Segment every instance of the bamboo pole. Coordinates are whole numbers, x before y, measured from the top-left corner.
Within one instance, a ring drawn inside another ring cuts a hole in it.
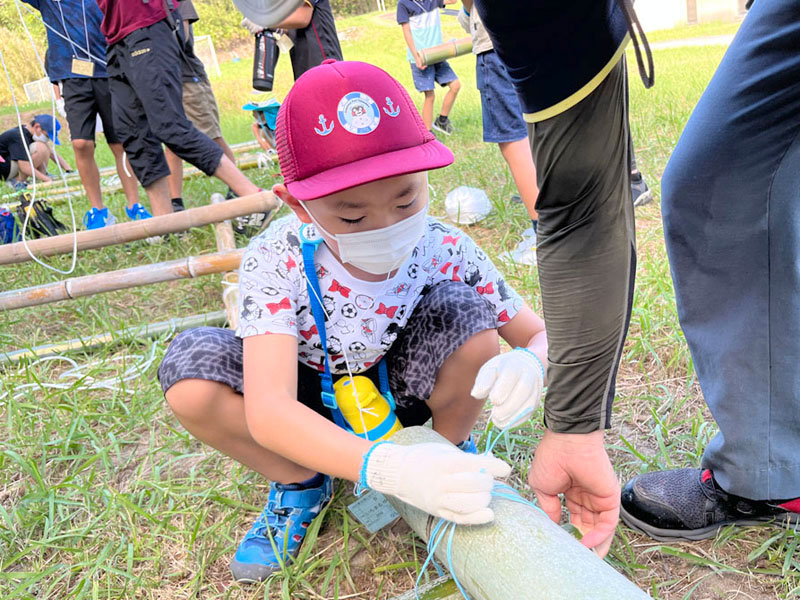
[[[238,326],[238,271],[230,271],[223,274],[222,279],[222,284],[223,288],[222,297],[223,302],[226,311],[229,328],[235,331]],[[219,252],[235,250],[236,246],[234,234],[230,220],[224,220],[215,224],[215,228],[217,248]],[[212,205],[221,203],[225,201],[224,197],[218,193],[212,194],[210,201]]]
[[[451,547],[452,572],[473,600],[643,600],[650,597],[624,577],[535,507],[494,496],[490,506],[495,514],[494,522],[485,525],[456,527]],[[401,516],[421,538],[427,541],[438,519],[388,495],[388,500]],[[430,442],[450,443],[432,430],[421,426],[399,430],[391,440],[403,444]],[[449,566],[445,539],[436,549],[435,554],[440,563]]]
[[[12,310],[102,293],[163,282],[196,277],[238,269],[244,249],[239,250],[235,249],[208,255],[194,256],[168,261],[84,276],[70,278],[60,281],[31,287],[12,290],[0,293],[0,310]]]
[[[225,311],[220,311],[180,318],[174,318],[164,321],[83,337],[74,338],[66,341],[43,345],[28,349],[21,349],[8,352],[0,352],[0,364],[16,363],[27,358],[34,359],[80,350],[87,351],[109,344],[116,344],[135,339],[144,339],[156,337],[172,331],[181,331],[187,329],[206,325],[217,326],[224,324],[226,317]]]
[[[258,148],[259,144],[255,140],[230,145],[231,150],[236,154],[238,152]],[[112,176],[117,174],[116,164],[99,169],[99,173],[101,178]],[[61,179],[55,179],[49,182],[44,182],[40,184],[43,188],[56,188],[63,184]],[[66,176],[66,181],[79,181],[79,173],[76,171]]]
[[[471,37],[467,37],[459,39],[454,39],[439,45],[433,46],[419,51],[424,65],[430,65],[471,52],[473,48]]]
[[[63,183],[59,181],[53,183],[61,183],[61,188],[57,185],[52,185],[45,189],[40,190],[39,183],[37,186],[37,198],[46,200],[51,203],[57,203],[78,195],[84,195],[84,188],[80,185],[74,185],[65,191],[63,188]],[[237,166],[241,169],[246,169],[254,167],[258,165],[258,157],[246,156],[237,160]],[[189,167],[183,170],[183,179],[194,177],[201,174],[201,171],[195,167]],[[102,190],[106,193],[118,191],[122,189],[121,183],[109,186],[105,186]],[[15,200],[6,204],[11,207],[17,205],[19,200]],[[11,194],[16,198],[18,195]],[[43,186],[49,184],[40,184]]]
[[[65,234],[28,241],[27,246],[37,257],[41,257],[71,252],[73,248],[73,236],[77,236],[77,249],[82,250],[104,247],[171,233],[181,232],[193,227],[203,226],[223,220],[258,212],[266,212],[276,209],[280,204],[272,192],[264,191],[259,193],[227,201],[223,203],[199,207],[148,219],[117,224],[94,230]],[[22,242],[0,246],[0,265],[25,262],[31,259]]]

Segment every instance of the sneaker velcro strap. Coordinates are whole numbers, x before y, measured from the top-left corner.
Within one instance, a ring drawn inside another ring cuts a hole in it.
[[[318,505],[324,501],[324,493],[322,489],[316,488],[301,490],[281,490],[276,492],[275,497],[275,502],[277,506],[272,512],[276,512],[282,508],[286,508],[290,509],[297,508],[311,508]]]

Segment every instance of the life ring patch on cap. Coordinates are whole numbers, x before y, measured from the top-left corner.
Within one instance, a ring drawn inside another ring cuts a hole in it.
[[[380,120],[380,110],[378,106],[371,97],[362,92],[351,92],[341,98],[338,107],[338,119],[343,128],[351,133],[358,135],[363,135],[371,133],[378,127]]]

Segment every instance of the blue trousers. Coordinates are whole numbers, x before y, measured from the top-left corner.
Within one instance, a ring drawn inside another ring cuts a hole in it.
[[[702,467],[712,469],[720,485],[729,492],[753,499],[785,499],[800,497],[800,0],[756,0],[689,121],[670,160],[662,180],[664,229],[680,319],[706,401],[721,430],[705,450]]]

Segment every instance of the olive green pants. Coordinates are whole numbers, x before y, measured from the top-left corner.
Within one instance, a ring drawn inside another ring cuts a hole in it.
[[[549,429],[558,432],[583,433],[609,427],[616,375],[631,313],[636,261],[634,219],[630,183],[625,60],[622,60],[590,95],[568,110],[552,118],[529,125],[529,135],[537,169],[540,192],[536,206],[539,215],[537,256],[544,316],[549,344],[548,371],[549,386],[545,403],[545,423]]]

